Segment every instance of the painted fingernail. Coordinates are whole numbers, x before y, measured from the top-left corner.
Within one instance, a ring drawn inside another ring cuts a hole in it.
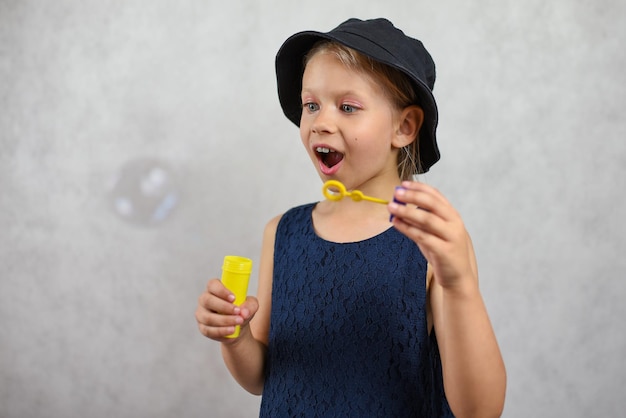
[[[405,203],[400,201],[396,198],[396,194],[403,195],[404,195],[406,190],[405,188],[401,186],[397,186],[395,189],[394,197],[393,198],[393,202],[390,203],[390,207],[393,209],[397,209],[399,205],[406,205]],[[390,214],[389,222],[392,222],[394,218],[394,214]]]

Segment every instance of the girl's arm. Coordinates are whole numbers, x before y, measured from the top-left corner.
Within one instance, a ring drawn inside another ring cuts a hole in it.
[[[434,324],[441,355],[445,391],[448,401],[457,417],[499,417],[503,411],[506,387],[506,375],[503,360],[476,280],[464,288],[446,289],[435,276],[430,291],[430,298]]]
[[[434,324],[441,355],[445,393],[451,408],[457,418],[466,417],[499,417],[503,411],[506,386],[506,372],[497,342],[478,285],[478,277],[473,247],[469,236],[458,213],[440,193],[431,187],[417,182],[403,182],[404,189],[396,193],[397,200],[410,204],[406,206],[391,204],[389,208],[394,217],[394,226],[417,243],[429,263],[429,274],[432,278],[429,292]],[[419,206],[420,211],[410,205]]]
[[[263,390],[266,354],[269,337],[269,333],[273,271],[274,246],[276,230],[280,217],[276,217],[267,224],[264,232],[259,271],[259,279],[257,295],[258,303],[258,309],[247,327],[242,327],[240,337],[230,343],[222,342],[222,355],[227,366],[233,376],[241,386],[251,393],[261,395]],[[250,313],[245,302],[241,310],[241,314],[244,319],[248,318]]]
[[[265,362],[269,333],[274,244],[276,229],[280,217],[276,217],[269,222],[264,232],[259,271],[259,277],[257,297],[249,296],[239,308],[232,304],[233,298],[228,290],[216,279],[210,281],[207,287],[207,291],[200,297],[198,309],[196,315],[200,330],[204,335],[221,343],[222,356],[227,367],[237,382],[250,393],[259,395],[263,392]],[[234,332],[234,325],[241,325],[240,336],[231,340],[224,337]]]

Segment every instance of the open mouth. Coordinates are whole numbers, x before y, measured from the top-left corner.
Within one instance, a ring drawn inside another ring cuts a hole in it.
[[[329,148],[323,147],[316,147],[315,151],[316,151],[320,160],[326,167],[331,168],[340,162],[341,162],[344,156],[342,153],[336,151]]]

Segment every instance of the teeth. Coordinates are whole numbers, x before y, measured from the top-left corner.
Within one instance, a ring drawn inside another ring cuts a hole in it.
[[[316,150],[319,153],[324,153],[326,154],[331,152],[332,151],[328,148],[321,147],[317,147]]]

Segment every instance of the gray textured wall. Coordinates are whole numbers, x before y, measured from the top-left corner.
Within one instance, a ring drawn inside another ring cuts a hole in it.
[[[438,65],[437,95],[441,114],[439,137],[443,160],[423,179],[443,190],[463,214],[477,247],[482,287],[507,364],[509,380],[505,417],[619,417],[626,406],[625,282],[626,72],[626,3],[619,0],[530,0],[341,2],[243,1],[0,1],[0,417],[254,417],[260,401],[236,386],[223,366],[217,345],[198,334],[193,316],[197,297],[210,277],[218,276],[223,255],[234,253],[258,259],[262,228],[269,218],[293,205],[321,199],[320,183],[300,145],[297,131],[282,115],[275,95],[274,54],[286,36],[303,29],[330,29],[346,18],[385,16],[426,43]]]

